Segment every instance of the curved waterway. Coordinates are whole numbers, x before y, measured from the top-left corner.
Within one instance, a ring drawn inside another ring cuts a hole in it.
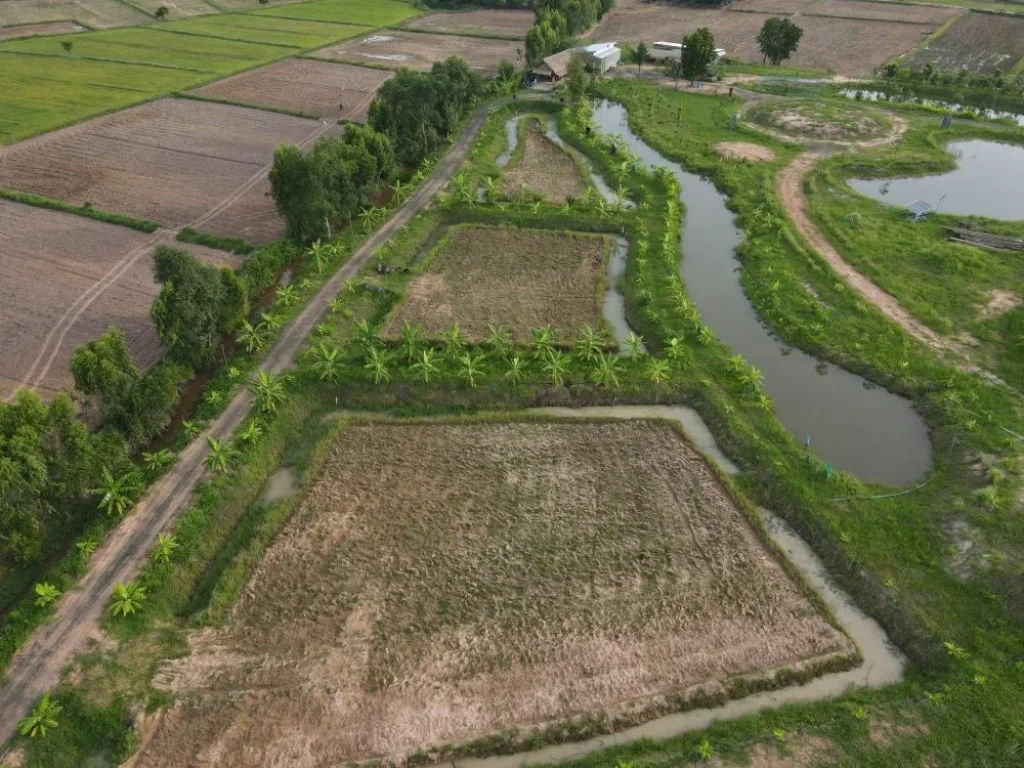
[[[957,160],[957,168],[947,173],[927,176],[886,179],[850,179],[846,182],[859,193],[885,203],[902,207],[918,200],[923,200],[933,205],[941,212],[1013,220],[1024,219],[1024,146],[985,140],[976,139],[949,143],[947,149]]]
[[[705,729],[715,721],[730,719],[795,702],[811,702],[840,696],[851,687],[885,687],[902,679],[905,659],[892,645],[880,625],[860,610],[851,598],[833,584],[823,564],[810,547],[778,517],[764,508],[758,510],[770,537],[800,571],[807,582],[821,597],[833,615],[861,651],[863,663],[851,670],[823,675],[803,685],[755,694],[714,707],[667,715],[635,727],[581,742],[555,745],[529,752],[478,759],[460,759],[454,764],[461,768],[519,768],[523,766],[559,762],[581,757],[596,751],[645,739],[666,739],[691,731]],[[706,425],[695,411],[685,406],[645,406],[641,405],[579,408],[539,408],[530,411],[559,417],[604,418],[662,418],[678,422],[692,443],[725,472],[732,474],[738,470],[719,449]]]
[[[722,196],[711,182],[687,171],[658,153],[629,128],[627,111],[620,104],[604,101],[595,107],[595,119],[605,133],[622,135],[631,151],[648,165],[665,167],[679,179],[685,214],[681,243],[683,280],[706,325],[751,364],[763,371],[765,391],[773,398],[779,420],[801,443],[810,435],[812,450],[826,461],[867,481],[903,485],[916,480],[931,467],[931,447],[926,424],[907,399],[873,386],[860,377],[779,342],[762,323],[743,292],[739,277],[740,265],[734,251],[743,238]]]
[[[878,102],[903,103],[907,102],[942,108],[955,112],[963,110],[971,110],[984,119],[1009,119],[1024,127],[1024,114],[1008,111],[1002,111],[992,108],[980,107],[948,100],[934,99],[913,95],[902,96],[878,90],[868,90],[849,88],[842,91],[843,96],[851,99]]]

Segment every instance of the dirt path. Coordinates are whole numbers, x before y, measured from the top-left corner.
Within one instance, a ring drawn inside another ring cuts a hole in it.
[[[169,528],[189,501],[196,483],[204,476],[202,461],[207,452],[206,435],[227,441],[251,410],[252,396],[245,390],[236,395],[219,418],[179,454],[179,462],[169,473],[154,484],[94,555],[89,570],[76,587],[63,596],[52,619],[29,638],[12,662],[7,672],[7,681],[0,691],[0,738],[8,737],[38,698],[58,684],[61,671],[82,648],[87,639],[96,633],[115,583],[130,581],[147,559],[148,553],[158,533]],[[430,203],[462,163],[470,145],[486,119],[489,105],[477,109],[459,138],[426,182],[397,209],[396,214],[367,240],[306,305],[303,311],[283,332],[258,369],[267,372],[280,372],[293,364],[301,345],[326,313],[329,303],[339,292],[345,280],[354,277],[377,249]],[[0,759],[6,752],[6,746],[0,746]]]

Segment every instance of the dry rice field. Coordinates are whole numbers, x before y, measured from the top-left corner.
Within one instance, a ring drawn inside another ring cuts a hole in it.
[[[63,21],[73,21],[94,29],[144,24],[153,22],[153,18],[144,12],[118,0],[1,0],[0,5],[0,27],[24,24],[38,24]]]
[[[538,121],[530,120],[526,128],[523,153],[520,159],[506,169],[503,175],[502,193],[509,197],[515,197],[523,193],[536,193],[553,202],[562,203],[569,197],[579,198],[587,187],[573,159],[546,137]]]
[[[597,286],[602,282],[607,243],[603,236],[513,229],[484,226],[453,226],[443,235],[424,272],[409,282],[406,298],[394,314],[386,334],[397,338],[404,320],[419,325],[428,336],[435,336],[458,322],[462,332],[473,342],[486,337],[488,324],[505,326],[517,340],[529,340],[531,329],[547,325],[573,331],[584,324],[596,328],[603,326]]]
[[[482,9],[479,10],[437,13],[418,17],[405,22],[403,26],[409,29],[467,35],[487,35],[504,37],[521,40],[534,22],[535,18],[533,11],[523,10]]]
[[[159,289],[153,279],[150,255],[157,238],[133,230],[81,217],[0,200],[0,261],[4,270],[0,287],[0,398],[7,399],[22,385],[31,385],[44,397],[74,388],[68,364],[75,347],[101,334],[113,324],[124,330],[136,364],[145,369],[157,361],[161,350],[148,312]],[[239,260],[229,254],[192,245],[183,247],[217,266],[238,266]],[[110,283],[88,303],[78,301],[91,295],[106,277]]]
[[[21,37],[58,35],[85,31],[85,27],[69,21],[49,22],[51,23],[25,24],[12,27],[0,27],[0,40],[11,39]]]
[[[971,13],[957,21],[943,34],[912,58],[911,63],[913,67],[922,67],[930,61],[941,70],[957,71],[965,68],[970,71],[979,73],[999,70],[1006,73],[1024,58],[1024,17],[1010,17]]]
[[[515,726],[530,727],[593,711],[629,712],[635,719],[649,718],[665,694],[743,674],[751,675],[854,651],[848,639],[821,616],[754,532],[740,509],[699,454],[667,423],[657,421],[573,422],[441,423],[349,423],[331,448],[323,470],[263,557],[224,627],[192,635],[190,656],[169,662],[158,673],[155,684],[179,694],[176,705],[151,724],[134,764],[137,768],[278,765],[303,768],[377,757],[399,759],[420,747],[465,741]]]
[[[220,80],[195,90],[196,94],[259,106],[279,107],[330,120],[365,121],[369,106],[381,84],[391,76],[389,72],[339,63],[315,61],[304,59],[289,59]]]
[[[470,67],[487,75],[495,75],[502,60],[507,60],[514,64],[521,58],[518,52],[525,46],[521,41],[491,39],[453,35],[430,34],[391,29],[375,33],[362,38],[350,40],[316,52],[316,57],[368,63],[397,69],[403,67],[427,71],[435,63],[453,56],[459,56],[465,59]]]
[[[283,228],[270,196],[266,173],[274,148],[283,143],[310,143],[319,135],[341,127],[280,114],[220,104],[166,98],[0,149],[0,187],[47,196],[76,204],[88,202],[97,208],[148,218],[176,228],[186,226],[219,234],[239,236],[253,243],[265,243],[281,235]]]

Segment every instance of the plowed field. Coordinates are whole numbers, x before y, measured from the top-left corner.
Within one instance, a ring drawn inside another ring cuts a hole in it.
[[[480,10],[439,13],[422,16],[405,23],[406,28],[467,35],[489,35],[522,39],[535,20],[534,12],[525,10],[511,10],[484,9]]]
[[[1024,17],[1004,17],[987,14],[971,13],[956,22],[943,34],[914,56],[911,63],[914,67],[922,67],[930,61],[942,70],[957,71],[964,69],[977,73],[999,70],[1005,73],[1013,69],[1024,56]]]
[[[305,59],[288,59],[283,61],[212,83],[196,90],[197,94],[260,106],[269,106],[290,109],[314,116],[335,120],[364,121],[370,104],[381,84],[391,76],[388,72],[340,63],[312,61]]]
[[[401,30],[384,30],[321,50],[314,54],[318,57],[370,63],[397,69],[401,67],[423,70],[429,69],[434,63],[452,56],[461,56],[471,67],[488,75],[496,74],[500,63],[503,59],[515,64],[524,45],[519,41],[450,35],[419,33]]]
[[[667,423],[640,420],[627,422],[563,422],[350,424],[335,442],[321,474],[256,568],[226,627],[193,635],[191,656],[171,662],[157,675],[157,685],[181,694],[135,757],[137,768],[184,768],[214,759],[220,768],[261,765],[324,766],[373,757],[399,758],[417,749],[624,706],[642,720],[662,695],[738,675],[759,673],[853,650],[847,638],[824,620],[754,532],[742,512],[698,453]]]
[[[0,27],[0,40],[41,35],[53,35],[82,32],[86,28],[69,21],[61,21],[48,23],[18,25],[13,27]]]
[[[67,366],[75,347],[101,334],[111,324],[124,330],[137,365],[146,368],[159,358],[159,344],[148,313],[158,290],[152,278],[151,252],[156,240],[155,236],[81,217],[0,200],[0,253],[3,272],[0,287],[0,398],[7,398],[21,385],[31,385],[45,397],[59,390],[70,390],[74,385]],[[215,265],[238,265],[236,257],[196,246],[186,248]]]
[[[283,228],[266,193],[266,168],[279,144],[309,142],[320,134],[339,127],[285,115],[219,104],[174,99],[157,101],[58,131],[0,150],[0,186],[79,204],[89,202],[95,207],[158,221],[173,227],[191,226],[220,234],[237,235],[257,244],[277,238]]]

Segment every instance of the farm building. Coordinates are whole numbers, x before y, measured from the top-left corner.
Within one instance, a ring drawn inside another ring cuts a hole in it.
[[[678,43],[662,41],[658,41],[650,44],[648,57],[653,60],[658,60],[660,61],[678,59],[680,58],[683,47],[682,43]],[[715,48],[716,60],[717,61],[726,55],[726,50],[722,48]]]
[[[618,65],[621,57],[621,51],[613,41],[609,43],[597,43],[573,49],[571,50],[582,54],[589,68],[600,73],[606,72]]]
[[[531,72],[540,78],[548,80],[552,82],[557,82],[563,78],[567,72],[570,59],[573,51],[569,50],[565,50],[544,58]]]

